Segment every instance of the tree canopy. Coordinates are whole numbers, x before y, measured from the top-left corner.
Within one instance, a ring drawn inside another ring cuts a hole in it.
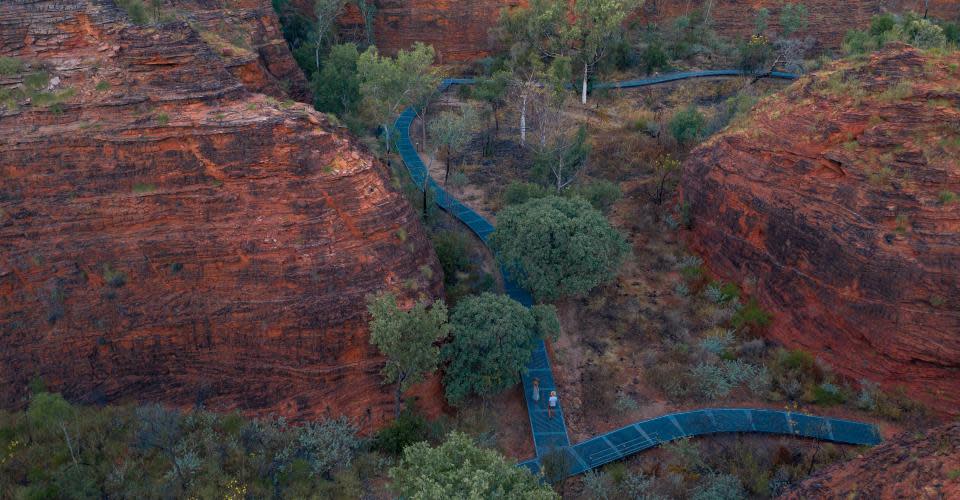
[[[436,301],[429,309],[425,302],[419,302],[407,312],[399,308],[394,295],[390,293],[384,293],[368,299],[368,310],[372,317],[370,324],[370,341],[387,359],[382,374],[386,383],[396,383],[395,399],[396,415],[400,414],[402,393],[414,384],[423,381],[426,374],[433,372],[436,368],[439,360],[439,348],[433,344],[449,335],[450,327],[447,321],[447,309],[443,301]]]
[[[489,240],[499,262],[517,279],[518,283],[530,290],[538,300],[547,301],[567,296],[582,296],[597,286],[613,279],[630,250],[624,238],[603,216],[586,201],[579,197],[565,198],[550,196],[505,208],[498,215],[496,229]]]
[[[410,51],[400,49],[395,58],[380,55],[375,45],[370,47],[358,58],[357,67],[360,84],[361,103],[363,115],[373,124],[379,124],[384,130],[387,149],[390,150],[390,123],[405,107],[423,102],[427,96],[433,93],[440,82],[440,78],[432,65],[435,57],[434,49],[430,46],[417,42]]]
[[[431,447],[425,442],[416,443],[405,448],[402,459],[389,473],[393,481],[393,490],[401,497],[413,500],[429,500],[451,498],[475,500],[498,499],[535,500],[560,498],[549,486],[542,483],[526,469],[517,467],[496,451],[479,447],[465,434],[453,431],[439,447]]]
[[[336,114],[341,117],[351,114],[356,110],[360,97],[359,82],[357,72],[357,65],[360,54],[355,44],[349,43],[333,46],[324,61],[323,68],[313,82],[315,101],[315,107],[319,110]]]
[[[485,293],[462,299],[453,310],[451,316],[452,340],[442,348],[442,357],[449,362],[444,379],[447,400],[454,404],[459,404],[472,395],[485,396],[498,393],[519,382],[519,372],[524,371],[538,340],[546,334],[551,335],[559,331],[559,322],[552,306],[535,306],[536,313],[506,295]]]

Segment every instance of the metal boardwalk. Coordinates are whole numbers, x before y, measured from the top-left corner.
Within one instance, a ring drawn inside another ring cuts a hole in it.
[[[565,454],[569,475],[575,475],[679,438],[720,433],[742,432],[776,434],[810,438],[855,445],[874,445],[881,442],[879,431],[874,425],[859,422],[778,410],[742,408],[714,408],[675,413],[641,421],[595,437],[574,445],[570,444],[562,403],[551,419],[547,415],[546,396],[557,387],[544,341],[539,341],[521,378],[536,456],[517,465],[539,472],[541,459],[550,452]],[[408,108],[396,119],[395,126],[399,133],[397,144],[398,151],[415,185],[421,188],[428,186],[436,193],[435,200],[438,205],[466,225],[486,244],[495,227],[482,216],[462,203],[436,183],[428,173],[410,138],[409,129],[417,114],[413,108]],[[598,84],[592,88],[633,88],[694,78],[753,75],[739,70],[715,70],[667,74],[644,79]],[[530,294],[519,286],[502,268],[506,292],[509,296],[528,307],[534,303]],[[454,85],[471,85],[474,79],[445,79],[438,89],[441,93]],[[532,401],[532,381],[539,378],[541,393],[540,402]],[[798,75],[774,72],[764,76],[785,79],[796,79]]]

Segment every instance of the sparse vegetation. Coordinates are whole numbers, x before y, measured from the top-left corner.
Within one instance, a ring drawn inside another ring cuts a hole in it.
[[[938,193],[938,201],[940,205],[945,206],[955,203],[960,199],[956,193],[944,190]]]
[[[132,188],[132,192],[136,194],[147,194],[156,191],[156,185],[149,183],[135,183]]]
[[[105,283],[114,288],[118,288],[122,287],[126,284],[127,278],[126,274],[122,271],[114,269],[111,264],[105,263],[102,267],[102,275]]]
[[[0,56],[0,76],[8,76],[18,74],[23,70],[24,66],[23,62],[19,58],[6,56]]]

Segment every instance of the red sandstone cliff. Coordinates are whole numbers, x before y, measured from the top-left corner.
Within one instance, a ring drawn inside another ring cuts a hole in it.
[[[781,95],[763,100],[745,120],[694,150],[684,166],[681,186],[683,202],[688,203],[695,223],[690,238],[694,249],[704,256],[710,268],[724,278],[755,283],[751,292],[775,315],[768,334],[789,346],[807,349],[851,377],[877,380],[887,387],[907,386],[909,396],[947,413],[960,413],[960,198],[960,132],[960,56],[928,57],[901,44],[859,62],[842,62],[798,81]]]
[[[252,414],[277,413],[298,418],[345,413],[368,429],[392,413],[392,398],[378,377],[382,362],[368,342],[364,295],[390,288],[406,299],[441,293],[441,270],[415,212],[392,185],[388,172],[366,151],[309,107],[250,93],[190,26],[180,22],[157,27],[132,26],[111,3],[19,0],[0,2],[0,56],[17,57],[25,67],[0,79],[0,406],[20,406],[30,381],[36,377],[71,399],[86,401],[141,400],[188,406],[200,401],[212,409],[240,409]],[[437,386],[427,388],[426,410],[436,410],[440,400]]]
[[[882,500],[905,499],[951,499],[960,498],[960,423],[954,423],[921,432],[909,431],[891,442],[882,444],[854,460],[831,467],[818,473],[781,497],[790,500],[799,500],[815,498],[835,500],[857,498]]]
[[[375,32],[376,44],[386,52],[408,47],[416,41],[432,44],[438,52],[440,62],[447,63],[468,61],[488,56],[494,45],[486,33],[498,22],[500,10],[525,4],[525,0],[449,0],[437,1],[415,0],[370,0],[376,4]],[[770,15],[768,23],[770,33],[779,32],[779,16],[784,0],[715,0],[711,2],[682,0],[647,0],[638,18],[640,22],[667,23],[679,16],[689,14],[696,9],[704,10],[710,5],[712,25],[719,33],[740,39],[753,33],[756,13],[760,8],[768,8]],[[923,8],[923,3],[912,0],[809,0],[801,2],[810,10],[809,29],[801,34],[812,37],[824,48],[839,48],[846,31],[869,26],[870,18],[882,12],[902,12]],[[960,0],[931,0],[929,14],[944,19],[960,20]],[[363,19],[352,2],[340,23],[344,34],[357,38],[363,30]],[[295,0],[304,6],[309,6],[308,0]]]
[[[266,94],[279,99],[291,98],[303,102],[312,102],[302,70],[298,67],[286,45],[276,14],[273,10],[270,0],[165,0],[164,9],[177,18],[186,22],[197,31],[210,48],[223,59],[226,68],[252,91]]]
[[[923,8],[923,2],[911,0],[798,0],[791,2],[780,0],[703,0],[692,2],[685,0],[645,0],[642,21],[664,23],[697,9],[705,12],[709,6],[712,27],[722,34],[733,37],[743,38],[755,32],[756,13],[762,8],[769,9],[768,32],[772,34],[780,33],[779,17],[784,5],[788,3],[804,4],[809,10],[809,27],[799,35],[810,36],[824,48],[836,48],[840,46],[847,30],[868,27],[871,17],[884,12],[902,13]],[[960,18],[960,0],[930,0],[929,5],[929,15],[943,19],[955,20]]]

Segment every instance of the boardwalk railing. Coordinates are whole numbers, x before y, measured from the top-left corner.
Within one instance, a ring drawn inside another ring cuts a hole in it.
[[[858,445],[875,445],[881,441],[878,429],[870,424],[793,412],[764,409],[736,408],[703,409],[670,414],[632,424],[571,446],[561,404],[550,418],[545,407],[547,396],[556,386],[545,342],[541,341],[536,345],[526,371],[521,377],[536,456],[517,465],[539,472],[541,458],[554,451],[564,453],[570,466],[568,475],[574,475],[679,438],[720,433],[761,433],[787,435]],[[494,229],[493,225],[479,214],[459,201],[433,180],[410,139],[409,129],[417,114],[413,108],[408,108],[397,119],[395,125],[399,132],[398,151],[415,185],[422,187],[427,186],[436,193],[435,201],[443,209],[465,224],[485,243]],[[643,79],[600,84],[592,88],[633,88],[687,79],[732,76],[754,76],[739,70],[713,70],[669,74]],[[534,303],[529,293],[518,285],[507,272],[503,272],[506,292],[512,298],[529,307]],[[474,79],[445,79],[437,90],[443,92],[453,85],[471,85]],[[532,400],[532,380],[538,379],[541,392],[540,401]],[[792,80],[798,77],[788,73],[774,72],[762,76]]]

